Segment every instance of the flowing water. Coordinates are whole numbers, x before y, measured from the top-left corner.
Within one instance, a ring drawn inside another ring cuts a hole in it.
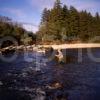
[[[0,61],[0,100],[100,100],[100,63],[92,60],[88,57],[87,50],[85,49],[82,50],[82,62],[79,62],[77,61],[78,57],[78,50],[76,49],[68,49],[70,50],[66,50],[66,56],[73,60],[68,61],[66,64],[59,64],[53,60],[46,63],[42,61],[44,60],[42,59],[47,58],[43,55],[38,54],[37,59],[36,58],[36,53],[32,52],[30,52],[31,59],[32,58],[34,58],[35,59],[31,62],[27,62],[25,61],[23,53],[19,53],[19,54],[16,60],[10,63],[5,63],[7,62]],[[92,49],[92,52],[95,57],[100,57],[100,48],[94,48],[96,49]],[[37,67],[35,66],[40,66],[40,70],[36,69]]]

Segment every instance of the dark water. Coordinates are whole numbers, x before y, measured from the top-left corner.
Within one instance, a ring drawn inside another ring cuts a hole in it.
[[[10,63],[7,63],[0,61],[0,100],[100,100],[100,63],[92,60],[88,57],[87,50],[85,49],[82,50],[82,62],[79,62],[77,61],[78,57],[78,50],[76,49],[72,49],[70,50],[66,50],[67,56],[74,60],[71,60],[69,61],[65,64],[60,64],[54,61],[51,61],[45,64],[41,64],[41,70],[35,71],[37,70],[33,70],[36,68],[36,63],[34,62],[30,62],[30,63],[25,61],[22,53],[19,53],[19,54],[18,58],[14,61]],[[100,48],[92,49],[92,52],[94,56],[100,58]],[[35,53],[30,53],[30,56],[34,58]],[[41,61],[43,60],[44,56],[40,57]]]

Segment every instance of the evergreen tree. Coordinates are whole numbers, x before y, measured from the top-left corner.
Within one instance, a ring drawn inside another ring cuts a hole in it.
[[[69,29],[70,17],[69,11],[66,5],[64,5],[63,8],[62,12],[63,22],[63,26],[66,32],[66,35],[69,34]]]
[[[99,13],[95,13],[97,14],[94,16],[91,15],[93,14],[86,12],[88,11],[82,11],[80,12],[72,6],[71,6],[69,10],[66,5],[62,5],[60,1],[61,0],[56,0],[52,9],[48,10],[46,7],[43,11],[43,12],[40,26],[38,34],[39,38],[40,39],[44,41],[52,41],[50,42],[58,40],[61,41],[66,41],[69,37],[69,39],[73,37],[78,38],[80,38],[81,41],[87,41],[94,37],[95,36],[100,35],[100,18]]]
[[[96,13],[95,18],[95,35],[100,36],[100,18],[99,13]]]
[[[50,12],[46,7],[43,11],[41,22],[41,24],[46,23],[49,21]]]
[[[69,29],[70,27],[70,35],[72,36],[76,36],[77,38],[79,31],[79,15],[77,10],[72,6],[70,8],[70,24],[69,22],[70,26]]]

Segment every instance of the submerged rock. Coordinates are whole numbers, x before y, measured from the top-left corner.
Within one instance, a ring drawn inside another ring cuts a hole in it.
[[[54,83],[49,86],[46,86],[46,88],[51,89],[55,89],[62,88],[62,85],[61,84],[57,82],[58,83]]]
[[[68,100],[69,94],[61,89],[57,89],[53,90],[50,90],[46,91],[46,99],[44,100]]]
[[[3,84],[2,80],[1,82],[0,80],[0,86],[4,85]]]
[[[38,88],[36,91],[36,96],[34,100],[45,100],[46,96],[45,90],[44,92],[41,88]]]

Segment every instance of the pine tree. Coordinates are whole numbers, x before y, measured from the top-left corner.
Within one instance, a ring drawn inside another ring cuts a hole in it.
[[[98,11],[95,16],[95,28],[96,30],[95,35],[100,36],[100,17]]]
[[[49,21],[50,13],[50,12],[46,7],[43,11],[41,22],[41,24],[45,23]]]
[[[69,33],[70,33],[69,26],[70,16],[69,11],[66,5],[63,6],[62,14],[62,18],[63,22],[62,27],[63,27],[62,31],[64,39],[66,40]]]
[[[39,30],[39,34],[42,40],[48,41],[47,40],[51,41],[55,41],[57,40],[62,41],[66,41],[66,39],[74,37],[80,38],[80,40],[85,41],[87,41],[95,36],[100,35],[100,18],[99,13],[95,13],[97,14],[94,16],[91,15],[93,14],[86,12],[88,11],[82,11],[80,12],[72,6],[71,6],[69,10],[66,5],[62,5],[60,1],[61,0],[56,0],[52,9],[48,10],[46,7],[43,12],[40,26]]]
[[[51,35],[55,35],[55,39],[57,39],[57,40],[61,38],[60,34],[62,30],[62,19],[63,21],[62,16],[62,7],[60,1],[61,0],[56,0],[54,6],[52,10],[51,8],[50,19],[49,28]]]
[[[61,4],[60,0],[56,0],[54,4],[54,9],[60,9],[61,8]]]
[[[69,22],[70,26],[70,35],[73,36],[77,37],[79,33],[79,15],[77,10],[72,6],[70,8],[70,24]]]

